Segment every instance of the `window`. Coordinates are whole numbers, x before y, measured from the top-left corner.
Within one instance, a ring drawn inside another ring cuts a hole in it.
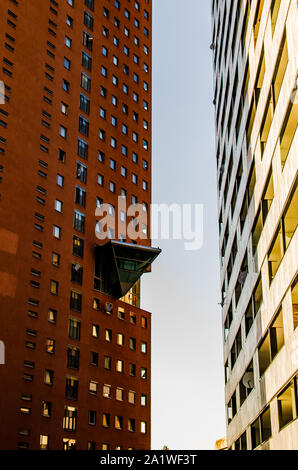
[[[58,149],[58,159],[59,161],[64,163],[66,158],[66,152],[60,149]]]
[[[142,406],[147,406],[147,396],[148,395],[142,394],[140,398],[141,407]]]
[[[81,312],[82,296],[82,294],[76,291],[72,290],[71,289],[70,298],[70,307],[71,309],[76,311]]]
[[[83,257],[84,249],[84,240],[76,236],[73,236],[73,254],[82,258]]]
[[[298,276],[297,276],[292,285],[291,290],[292,303],[293,315],[293,323],[294,329],[296,329],[298,325]]]
[[[64,185],[64,177],[62,175],[58,174],[57,173],[56,182],[58,186],[63,187]]]
[[[88,119],[85,118],[81,116],[79,116],[79,131],[86,136],[90,135],[89,134],[89,123]]]
[[[64,410],[63,427],[64,430],[72,431],[76,431],[77,411],[77,409],[73,407],[69,406],[65,406]]]
[[[134,312],[130,312],[129,316],[130,318],[130,323],[132,324],[136,324],[136,314]]]
[[[55,324],[57,319],[57,311],[53,309],[49,309],[48,312],[48,321],[51,323]]]
[[[88,424],[94,426],[96,425],[96,411],[90,410],[88,412]]]
[[[85,31],[83,31],[83,44],[88,50],[92,51],[93,47],[93,38],[90,34]]]
[[[119,307],[118,308],[118,313],[117,315],[118,319],[123,320],[125,319],[125,312],[123,308]]]
[[[123,361],[121,360],[117,360],[116,363],[116,371],[119,372],[123,372]]]
[[[147,369],[143,367],[141,367],[140,375],[141,379],[146,380],[147,378]]]
[[[258,349],[260,376],[264,374],[265,371],[271,363],[280,350],[284,344],[284,337],[283,318],[282,309],[280,309],[275,318],[272,324],[269,328],[261,344]]]
[[[97,324],[93,324],[92,327],[92,336],[96,338],[100,337],[99,336],[99,326]]]
[[[112,330],[108,329],[106,329],[105,332],[105,340],[109,342],[113,341],[112,340]]]
[[[65,36],[65,45],[69,48],[71,48],[72,42],[71,38],[70,38],[67,36]]]
[[[273,77],[272,84],[273,95],[274,107],[276,107],[286,71],[288,63],[288,49],[287,42],[286,33],[285,31],[280,47],[276,65]],[[278,1],[274,3],[279,3]]]
[[[72,346],[69,346],[67,349],[67,367],[73,369],[79,369],[80,350],[76,347]]]
[[[101,185],[102,187],[104,183],[104,179],[103,175],[99,174],[97,176],[97,184]]]
[[[292,144],[296,133],[297,127],[297,115],[298,103],[297,99],[295,100],[291,100],[287,109],[283,124],[280,135],[280,151],[282,167],[283,168],[289,155]]]
[[[47,435],[40,435],[40,449],[43,450],[48,450],[49,448],[49,436]]]
[[[76,210],[74,212],[74,228],[79,231],[83,233],[85,229],[85,215],[82,213]]]
[[[109,427],[110,425],[110,414],[104,413],[103,412],[103,416],[102,425],[105,427]]]
[[[254,380],[254,373],[253,362],[251,362],[247,368],[239,383],[240,406],[241,407],[246,399],[249,395],[252,390],[253,390],[255,381]]]
[[[87,206],[86,205],[86,191],[82,188],[78,186],[76,186],[75,193],[75,203],[83,207]]]
[[[61,103],[61,112],[66,115],[68,115],[68,105],[62,102]]]
[[[258,313],[261,306],[263,302],[262,285],[262,280],[261,275],[260,275],[257,282],[255,287],[253,293],[246,310],[245,313],[245,324],[246,336],[247,336],[249,332],[255,318]]]
[[[91,14],[89,14],[86,10],[84,13],[84,25],[88,27],[92,32],[93,30],[93,18]]]
[[[136,350],[136,339],[131,337],[129,339],[129,348],[132,350]]]
[[[117,344],[121,346],[125,345],[124,344],[124,334],[120,333],[118,333],[117,336]]]
[[[103,387],[103,397],[108,398],[112,397],[111,396],[111,386],[109,385],[104,384]]]
[[[91,380],[89,384],[89,393],[94,394],[92,395],[97,395],[98,383],[94,381]]]
[[[281,3],[281,0],[272,0],[271,7],[271,21],[272,37],[274,36],[275,28],[277,20],[280,7]]]
[[[298,374],[285,388],[278,396],[277,399],[278,408],[279,428],[280,430],[296,418],[297,418],[298,408],[298,396],[297,392],[298,378]]]
[[[147,430],[147,425],[145,421],[141,421],[140,424],[140,431],[142,434],[146,434]]]
[[[51,370],[46,369],[44,375],[44,383],[49,385],[53,385],[54,376],[54,372]]]
[[[123,428],[123,417],[121,416],[115,416],[115,428],[120,430],[121,429]]]
[[[251,426],[252,446],[253,450],[254,449],[264,442],[270,438],[272,434],[271,431],[270,407],[267,407],[263,412]]]
[[[80,97],[80,109],[87,114],[91,113],[90,112],[90,99],[83,94],[81,92]]]
[[[50,417],[51,415],[51,413],[52,403],[47,401],[43,401],[42,404],[42,415],[46,417]]]
[[[131,389],[128,393],[128,402],[132,404],[135,404],[136,402],[136,393],[135,391],[131,391]]]
[[[91,88],[91,81],[90,77],[89,77],[83,72],[81,72],[81,86],[85,91],[90,92]]]
[[[65,139],[66,139],[67,135],[67,128],[61,125],[60,124],[59,132],[60,136]]]
[[[59,295],[58,294],[59,283],[57,281],[53,280],[51,280],[50,283],[50,292],[55,295]]]
[[[49,353],[53,354],[55,351],[55,340],[48,338],[46,341],[46,351]]]
[[[82,284],[83,276],[83,267],[79,264],[72,263],[71,274],[71,281],[80,284]]]
[[[63,203],[62,201],[56,199],[55,202],[55,210],[61,213],[62,213]]]
[[[108,370],[111,370],[112,358],[109,356],[104,356],[104,368]]]
[[[242,348],[242,343],[241,326],[240,326],[233,344],[231,350],[231,367],[233,368],[240,353]]]
[[[73,377],[67,377],[66,380],[66,386],[65,397],[68,399],[73,400],[77,400],[78,396],[78,387],[79,383],[77,378]]]
[[[66,24],[70,27],[72,28],[73,26],[73,18],[72,18],[68,15],[66,15]]]
[[[82,66],[86,68],[89,71],[93,70],[92,69],[92,58],[87,53],[83,51],[82,54],[82,58],[81,62]]]
[[[76,176],[81,182],[86,183],[87,181],[87,167],[79,162],[77,162],[76,172]]]
[[[84,139],[78,138],[78,147],[77,151],[78,155],[85,159],[89,158],[88,157],[88,143],[83,140]]]
[[[68,58],[64,57],[64,67],[68,70],[70,70],[71,66],[71,62]]]
[[[98,366],[98,353],[96,352],[91,352],[91,358],[90,363],[93,365]]]
[[[80,340],[80,334],[81,324],[80,320],[74,319],[69,319],[69,328],[68,333],[70,338],[76,340]]]
[[[297,210],[298,204],[298,187],[297,189],[298,180],[296,180],[293,190],[289,198],[289,201],[279,224],[273,240],[268,253],[269,282],[272,282],[276,274],[283,257],[293,237],[297,227],[298,219],[298,214]]]
[[[69,92],[70,87],[70,83],[66,80],[64,78],[62,81],[62,87],[64,91]]]

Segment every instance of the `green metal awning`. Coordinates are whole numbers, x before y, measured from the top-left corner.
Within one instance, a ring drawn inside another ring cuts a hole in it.
[[[100,280],[100,290],[103,292],[116,298],[120,298],[124,296],[145,272],[150,272],[151,265],[161,251],[159,248],[150,247],[112,240],[101,246],[96,244],[95,251],[95,277]]]

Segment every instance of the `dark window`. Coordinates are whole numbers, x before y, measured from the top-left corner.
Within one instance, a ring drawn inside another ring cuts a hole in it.
[[[90,99],[81,93],[80,96],[80,109],[86,113],[87,114],[91,113],[90,112]]]
[[[69,319],[69,337],[72,339],[76,340],[80,340],[80,328],[81,324],[79,320],[73,319]]]
[[[78,348],[70,346],[67,350],[67,367],[73,369],[79,369],[80,350]]]
[[[76,311],[81,312],[81,306],[82,298],[82,294],[75,291],[71,291],[70,298],[70,307],[71,309]]]

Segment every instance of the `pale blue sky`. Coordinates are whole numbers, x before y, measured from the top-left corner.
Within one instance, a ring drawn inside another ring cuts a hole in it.
[[[142,307],[152,312],[152,449],[161,449],[165,443],[170,449],[213,449],[216,440],[225,435],[224,392],[221,321],[219,274],[216,175],[214,136],[212,54],[209,48],[211,40],[210,0],[153,0],[153,203],[181,203],[204,204],[204,244],[200,251],[184,251],[183,241],[154,241],[155,246],[160,246],[163,252],[153,266],[152,274],[143,276]]]

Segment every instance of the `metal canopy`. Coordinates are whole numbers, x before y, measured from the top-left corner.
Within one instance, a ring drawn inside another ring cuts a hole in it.
[[[144,273],[149,272],[152,263],[161,252],[160,248],[155,248],[111,240],[103,246],[96,245],[95,250],[95,276],[100,282],[100,290],[103,292],[116,298],[120,298],[124,296]]]

